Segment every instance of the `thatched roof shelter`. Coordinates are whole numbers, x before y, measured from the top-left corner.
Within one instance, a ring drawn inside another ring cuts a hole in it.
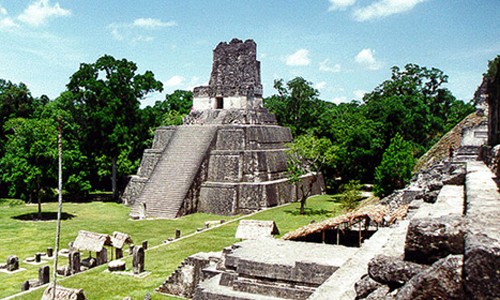
[[[122,249],[125,243],[130,244],[134,243],[133,242],[129,235],[126,234],[121,232],[113,232],[113,234],[111,237],[111,244],[114,248],[121,249]]]
[[[85,251],[85,250],[93,252],[101,252],[104,246],[112,246],[111,239],[110,235],[92,232],[83,230],[80,230],[78,235],[74,242],[73,241],[73,246],[76,250]]]
[[[250,239],[252,240],[266,238],[273,238],[273,235],[279,234],[279,231],[274,221],[256,220],[241,220],[237,229],[235,236],[238,239]]]
[[[343,224],[349,227],[354,224],[367,219],[371,222],[378,224],[383,224],[385,216],[390,214],[390,210],[388,206],[382,205],[369,205],[359,208],[358,210],[339,216],[316,223],[310,224],[302,227],[292,232],[286,233],[282,238],[286,240],[295,240],[316,233],[335,228]]]
[[[68,288],[57,285],[56,286],[56,291],[55,298],[52,297],[53,293],[54,285],[50,284],[45,290],[43,294],[41,299],[44,300],[50,300],[54,299],[59,300],[87,300],[87,299],[84,294],[82,289],[78,289]]]

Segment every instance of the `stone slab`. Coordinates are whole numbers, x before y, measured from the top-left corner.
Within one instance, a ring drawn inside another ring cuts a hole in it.
[[[464,186],[450,185],[444,185],[438,195],[436,202],[432,204],[430,203],[423,203],[413,217],[414,218],[437,217],[448,215],[462,215],[464,208]]]
[[[370,260],[378,254],[384,254],[392,256],[397,256],[401,257],[404,251],[404,247],[406,232],[410,221],[401,221],[396,226],[381,228],[367,240],[363,244],[361,248],[344,264],[323,284],[313,294],[309,299],[320,300],[340,299],[339,300],[355,299],[356,295],[354,284],[367,272],[367,266]]]

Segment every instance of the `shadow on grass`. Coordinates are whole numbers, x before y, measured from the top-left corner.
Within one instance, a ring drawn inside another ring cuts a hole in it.
[[[57,212],[42,212],[42,215],[40,220],[38,217],[38,213],[36,212],[31,212],[33,213],[21,214],[23,215],[13,216],[12,218],[17,220],[26,221],[48,221],[57,220]],[[61,220],[67,220],[71,219],[75,217],[75,215],[63,212],[62,212],[61,216]]]
[[[306,208],[305,207],[303,216],[328,216],[333,215],[333,212],[331,210],[321,209],[316,209]],[[296,216],[300,216],[300,210],[298,207],[297,209],[289,210],[284,210],[285,213],[290,214]]]

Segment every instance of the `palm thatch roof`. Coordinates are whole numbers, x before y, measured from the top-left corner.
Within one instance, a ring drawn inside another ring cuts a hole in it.
[[[235,236],[238,239],[250,239],[252,240],[266,238],[271,238],[275,235],[279,234],[279,231],[274,221],[256,220],[241,220],[237,229]]]
[[[125,243],[130,244],[134,243],[133,242],[129,235],[126,234],[121,232],[113,232],[113,234],[111,237],[111,245],[116,248],[118,249],[122,249]]]
[[[53,293],[54,285],[50,284],[45,290],[41,299],[44,300],[53,300],[51,299],[62,300],[87,300],[87,299],[84,294],[82,289],[78,289],[68,288],[57,285],[56,286],[56,291],[55,296],[53,299]]]
[[[76,249],[76,250],[85,251],[85,250],[93,252],[101,252],[104,246],[111,246],[111,238],[108,234],[103,234],[82,230],[80,230],[78,235],[74,242],[72,247]]]
[[[380,224],[384,222],[384,217],[390,214],[390,208],[387,206],[378,204],[380,205],[368,205],[360,208],[355,211],[316,223],[310,224],[302,227],[292,232],[286,233],[282,238],[286,240],[294,240],[316,233],[335,228],[342,224],[346,224],[349,226],[362,220],[368,218],[370,222]]]

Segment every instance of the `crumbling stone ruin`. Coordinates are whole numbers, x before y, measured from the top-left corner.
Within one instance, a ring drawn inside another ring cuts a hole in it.
[[[5,264],[0,264],[0,269],[4,269],[8,271],[9,272],[13,272],[19,270],[19,259],[17,256],[13,255],[12,255],[8,257]]]
[[[137,275],[143,272],[144,272],[145,256],[144,248],[141,246],[135,246],[133,250],[133,255],[132,253],[133,259],[132,265],[133,273]]]
[[[286,177],[287,167],[285,149],[285,144],[293,140],[289,129],[277,125],[275,116],[262,107],[262,86],[260,80],[260,63],[256,58],[256,43],[252,40],[242,41],[234,38],[230,43],[221,43],[214,49],[212,73],[210,77],[209,85],[195,88],[192,112],[184,119],[184,125],[175,127],[160,127],[156,131],[152,149],[145,150],[137,175],[132,176],[122,198],[123,202],[131,208],[131,218],[174,218],[194,212],[204,212],[225,215],[245,213],[294,201],[300,198],[300,184],[308,184],[311,175],[304,176],[302,181],[291,185]],[[322,178],[315,183],[313,194],[321,193],[325,188]]]
[[[41,300],[87,300],[87,299],[84,293],[83,289],[80,289],[68,288],[58,285],[56,285],[55,290],[55,297],[54,294],[54,285],[50,284],[45,290],[42,296]]]
[[[214,252],[206,253],[202,252],[190,256],[183,261],[182,263],[167,279],[156,291],[160,293],[175,295],[188,298],[192,298],[199,282],[203,281],[210,278],[219,273],[216,269],[216,265],[221,263],[221,252]]]
[[[362,210],[306,226],[284,236],[295,237],[318,235],[325,243],[310,243],[269,239],[243,241],[225,249],[218,260],[201,259],[196,268],[197,276],[182,276],[191,264],[187,263],[180,266],[158,291],[202,299],[400,299],[500,299],[500,194],[494,173],[480,159],[485,157],[492,166],[498,166],[498,154],[486,155],[487,146],[467,145],[483,151],[471,151],[466,154],[456,151],[452,156],[437,160],[414,176],[408,186],[381,200],[382,210],[362,212]],[[368,217],[369,223],[376,222],[378,226],[372,235],[363,241],[360,247],[346,247],[329,242],[327,233],[342,224],[360,219]],[[500,104],[500,97],[490,98],[492,94],[486,89],[481,92],[487,96],[483,98]],[[462,135],[457,144],[471,143],[471,136]],[[326,253],[325,257],[315,258],[322,253]],[[181,276],[185,285],[177,281]],[[193,286],[198,286],[192,296]],[[491,109],[489,105],[483,112]]]
[[[28,290],[31,288],[37,287],[45,284],[49,283],[50,277],[50,267],[48,266],[43,266],[39,268],[38,277],[38,279],[30,280],[25,281],[22,285],[21,290],[24,291]]]

